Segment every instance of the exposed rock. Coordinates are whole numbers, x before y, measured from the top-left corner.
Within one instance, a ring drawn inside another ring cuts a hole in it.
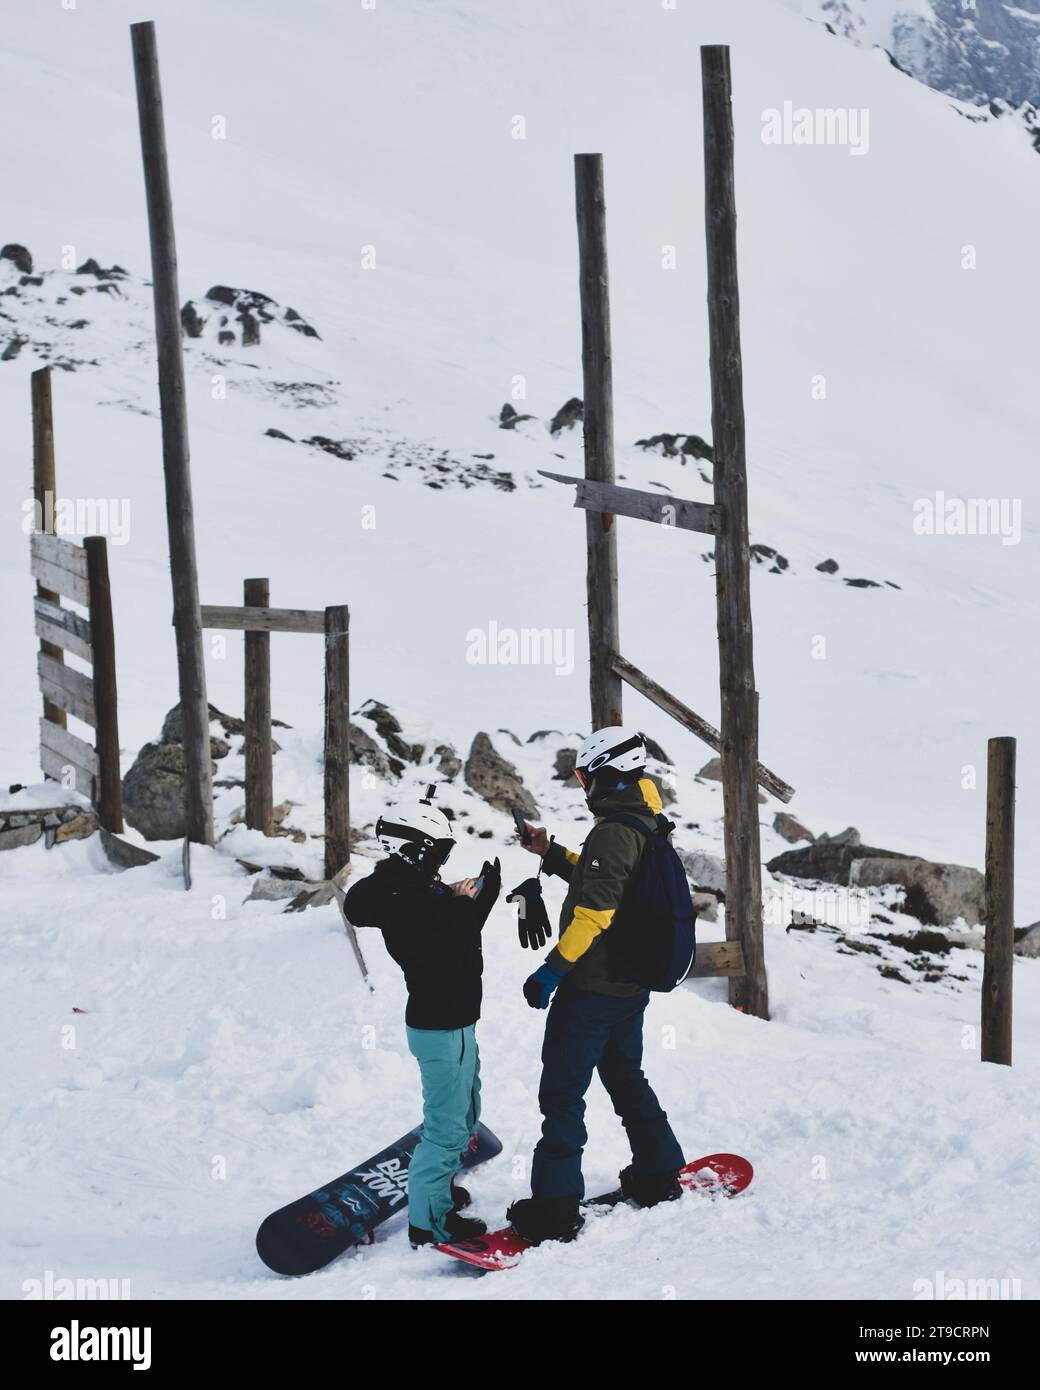
[[[802,840],[813,842],[816,838],[807,827],[791,814],[786,812],[778,812],[774,817],[773,828],[782,838],[790,843],[796,843]]]
[[[553,779],[563,782],[567,782],[573,777],[575,766],[577,750],[572,748],[561,748],[555,753]]]
[[[274,427],[270,427],[265,432],[265,436],[289,442],[295,442],[291,436],[284,432]]]
[[[1040,957],[1040,921],[1028,927],[1016,931],[1015,938],[1014,953],[1029,958],[1035,958]]]
[[[207,318],[199,312],[195,302],[189,300],[181,308],[181,322],[183,330],[188,337],[194,339],[201,337]]]
[[[29,340],[27,337],[16,335],[10,339],[0,356],[0,361],[10,361],[16,359],[22,348]]]
[[[849,882],[852,887],[867,887],[893,884],[905,887],[904,911],[926,925],[949,926],[962,917],[968,926],[983,922],[985,913],[985,883],[983,874],[976,869],[959,865],[929,862],[922,859],[903,857],[890,858],[875,852],[867,853],[861,846],[850,866]]]
[[[815,566],[816,570],[825,573],[831,574],[836,573],[839,567],[838,562],[831,558],[828,558]]]
[[[319,448],[341,459],[348,461],[355,459],[355,450],[347,443],[316,434],[303,442],[309,445]]]
[[[847,831],[838,837],[819,836],[815,842],[803,848],[784,852],[770,860],[766,866],[769,872],[848,886],[851,864],[857,859],[874,858],[901,860],[911,858],[894,851],[859,845],[857,834],[855,844],[843,838],[851,832]]]
[[[76,269],[76,274],[89,274],[102,281],[109,281],[126,277],[128,273],[125,269],[118,265],[113,265],[110,269],[105,269],[93,258],[89,258]]]
[[[844,583],[849,586],[859,588],[882,587],[880,582],[864,578],[845,578]]]
[[[755,543],[750,546],[750,554],[753,561],[759,564],[769,564],[769,573],[781,573],[789,567],[789,560],[772,547],[761,543]]]
[[[25,246],[14,243],[9,243],[0,248],[0,259],[6,259],[12,261],[16,268],[24,274],[29,275],[33,270],[33,263],[31,254]]]
[[[556,435],[566,428],[572,428],[583,420],[583,401],[575,397],[568,400],[557,412],[550,425],[550,433]]]
[[[181,706],[178,702],[167,714],[162,725],[159,743],[183,744],[183,723]],[[208,709],[210,722],[219,722],[226,736],[244,737],[245,729],[244,721],[226,714],[210,703]],[[219,759],[227,756],[231,750],[228,741],[212,734],[210,740],[210,751],[212,759]],[[272,719],[272,725],[280,722]]]
[[[98,822],[96,814],[91,810],[84,809],[70,819],[64,821],[54,829],[54,842],[59,843],[73,839],[87,838],[94,834],[98,828]]]
[[[873,933],[875,938],[910,952],[917,954],[924,952],[932,954],[949,954],[956,943],[946,934],[936,931],[921,930],[909,933]]]
[[[691,894],[698,921],[699,920],[714,922],[718,920],[718,908],[719,898],[713,893],[705,891],[696,891]]]
[[[290,307],[286,307],[284,314],[284,322],[289,326],[303,335],[316,338],[320,336],[311,324],[304,319],[297,311]]]
[[[833,836],[823,832],[817,839],[817,843],[823,844],[859,846],[862,842],[860,832],[854,826],[850,826]]]
[[[663,433],[636,441],[636,446],[646,449],[659,449],[665,457],[686,456],[713,461],[713,448],[703,438],[696,434],[670,433]]]
[[[446,744],[437,746],[434,750],[437,768],[446,779],[450,781],[454,780],[462,769],[462,761],[452,746]]]
[[[514,766],[498,754],[486,732],[479,732],[474,738],[464,768],[465,782],[493,808],[508,812],[516,805],[528,816],[537,815],[538,807]]]
[[[0,830],[0,851],[19,848],[30,845],[38,841],[43,833],[43,822],[30,822],[29,824]]]
[[[531,743],[542,740],[546,738],[558,735],[562,736],[561,731],[553,729],[548,729],[544,730],[539,730],[533,733],[528,737],[527,742]]]
[[[405,767],[404,761],[391,756],[359,725],[350,723],[350,752],[351,762],[366,767],[382,780],[398,780]]]
[[[721,758],[717,756],[710,759],[698,772],[697,776],[707,780],[722,781],[722,777]]]
[[[144,746],[123,780],[123,801],[125,820],[147,840],[166,840],[182,838],[186,832],[184,751],[182,744],[165,741]]]
[[[708,891],[724,896],[726,887],[726,869],[724,859],[703,851],[695,850],[679,852],[688,876],[695,889],[699,891]]]
[[[377,731],[392,754],[406,762],[419,763],[423,757],[425,749],[423,743],[409,743],[402,736],[402,727],[396,717],[385,704],[377,700],[369,699],[360,708],[357,713],[369,719],[375,726]]]
[[[528,413],[520,414],[510,404],[506,403],[502,407],[499,417],[499,428],[511,430],[522,421],[529,420],[536,417]]]

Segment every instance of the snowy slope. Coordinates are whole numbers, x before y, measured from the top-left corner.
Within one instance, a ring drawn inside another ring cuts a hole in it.
[[[417,732],[465,748],[476,729],[584,728],[583,520],[536,470],[581,471],[579,432],[550,436],[545,423],[580,386],[571,154],[601,148],[607,165],[619,470],[629,482],[708,497],[697,468],[634,447],[662,431],[709,435],[697,44],[725,40],[733,49],[752,538],[789,558],[783,574],[756,568],[753,592],[763,760],[799,789],[794,808],[817,831],[857,823],[866,841],[978,866],[983,851],[985,738],[1019,735],[1020,922],[1040,916],[1040,876],[1025,851],[1040,821],[1030,628],[1035,554],[1033,266],[1028,236],[1040,209],[1034,156],[1017,131],[967,123],[876,54],[844,46],[772,1],[656,8],[628,2],[297,5],[224,1],[203,7],[156,3],[184,301],[219,283],[258,290],[301,313],[322,336],[265,331],[259,349],[186,343],[196,516],[203,601],[238,603],[243,576],[267,573],[278,605],[352,604],[352,688],[387,701]],[[239,905],[249,886],[230,856],[263,848],[239,830],[220,850],[196,856],[200,891],[179,892],[174,850],[147,872],[101,874],[93,845],[2,857],[13,926],[4,941],[20,1064],[7,1127],[14,1159],[8,1194],[24,1213],[54,1173],[82,1197],[74,1215],[15,1219],[8,1282],[41,1268],[127,1271],[139,1293],[294,1293],[259,1274],[247,1235],[266,1211],[414,1123],[414,1078],[400,1032],[400,987],[374,945],[374,998],[360,994],[334,911],[282,917],[276,905]],[[980,1068],[961,1031],[978,1018],[977,958],[960,993],[912,990],[813,939],[776,932],[768,948],[776,1020],[768,1028],[724,1010],[713,986],[655,1001],[649,1037],[674,1024],[679,1042],[649,1062],[690,1146],[741,1149],[761,1164],[756,1203],[685,1215],[691,1238],[652,1267],[644,1228],[604,1227],[648,1292],[697,1276],[697,1291],[766,1294],[797,1267],[806,1292],[882,1296],[940,1268],[1037,1278],[1026,1233],[995,1234],[1007,1182],[1028,1183],[1033,1143],[1017,1114],[1035,1084],[1036,966],[1018,965],[1019,1064],[1011,1074]],[[36,782],[34,644],[22,509],[31,469],[28,376],[48,335],[83,363],[54,377],[59,493],[130,501],[130,539],[111,553],[126,765],[176,699],[142,192],[127,27],[140,10],[114,0],[101,11],[10,5],[0,54],[3,115],[20,136],[1,238],[28,245],[45,280],[3,310],[31,341],[0,368],[4,436],[2,765],[6,781]],[[718,709],[713,594],[706,539],[621,525],[622,646],[629,657],[713,720]],[[504,908],[488,942],[487,1118],[518,1156],[534,1141],[537,1026],[517,993],[523,970]],[[275,798],[301,801],[300,823],[320,828],[321,654],[306,637],[273,640],[274,713],[295,727],[276,763]],[[870,109],[870,152],[762,143],[762,111],[785,103]],[[1022,539],[914,535],[913,503],[936,494],[1022,499]],[[467,633],[490,624],[574,631],[574,671],[468,663]],[[688,845],[717,843],[719,803],[691,778],[707,751],[632,695],[626,709],[675,758]],[[309,1293],[408,1292],[414,1270],[394,1241],[324,1275]],[[122,297],[56,305],[87,256],[128,269]],[[528,775],[562,838],[580,839],[579,804],[532,755]],[[234,641],[207,666],[212,701],[241,711],[241,647]],[[623,1155],[601,1097],[593,1109],[590,1179],[606,1179]],[[488,1216],[523,1184],[506,1164],[478,1179]],[[438,1279],[433,1296],[510,1296],[495,1283]],[[515,487],[463,483],[488,453]],[[320,848],[277,842],[268,855],[317,868]],[[88,1009],[74,1053],[56,1041],[73,1005]],[[353,788],[359,824],[371,824],[386,791]],[[589,1273],[568,1251],[559,1289],[578,1293]],[[504,401],[537,417],[511,432],[496,428]],[[625,1297],[627,1274],[597,1270],[598,1292]],[[348,459],[300,441],[317,437],[355,443]],[[547,1291],[541,1254],[517,1296]],[[475,807],[495,845],[504,844],[505,819]],[[448,486],[426,486],[442,453],[452,461]],[[831,1182],[808,1177],[814,1155],[828,1157]],[[208,1176],[216,1154],[230,1158],[226,1183]],[[978,270],[961,269],[964,245],[977,247]],[[211,896],[227,898],[227,920],[211,918]],[[901,587],[847,588],[851,576]],[[970,1189],[971,1220],[953,1225]]]

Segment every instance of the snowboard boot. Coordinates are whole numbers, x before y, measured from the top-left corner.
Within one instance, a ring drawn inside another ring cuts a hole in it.
[[[532,1197],[516,1201],[507,1209],[507,1219],[521,1238],[534,1246],[549,1240],[572,1241],[584,1226],[584,1219],[579,1210],[579,1197],[573,1197],[543,1198]]]
[[[456,1210],[451,1210],[443,1221],[451,1242],[474,1239],[486,1234],[487,1228],[486,1223],[478,1219],[464,1217]],[[439,1243],[439,1238],[431,1231],[409,1224],[408,1235],[413,1249],[428,1245]]]
[[[470,1206],[472,1201],[470,1193],[467,1189],[453,1182],[451,1192],[455,1212],[459,1212]]]
[[[676,1200],[682,1196],[683,1190],[678,1178],[678,1170],[654,1174],[636,1174],[631,1165],[619,1173],[621,1190],[625,1198],[642,1207],[651,1207],[663,1202]]]

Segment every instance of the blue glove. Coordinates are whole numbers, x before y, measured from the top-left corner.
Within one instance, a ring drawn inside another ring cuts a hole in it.
[[[546,962],[541,965],[526,981],[523,988],[525,999],[532,1008],[541,1009],[547,1008],[553,993],[563,978],[563,973],[556,970]]]

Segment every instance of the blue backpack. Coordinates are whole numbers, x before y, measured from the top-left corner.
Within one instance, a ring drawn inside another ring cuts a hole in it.
[[[661,814],[653,831],[640,818],[619,812],[603,819],[632,827],[646,837],[641,855],[625,887],[620,905],[605,937],[611,976],[614,980],[635,983],[656,992],[669,992],[690,973],[695,959],[695,911],[684,867],[669,838],[676,826]]]

